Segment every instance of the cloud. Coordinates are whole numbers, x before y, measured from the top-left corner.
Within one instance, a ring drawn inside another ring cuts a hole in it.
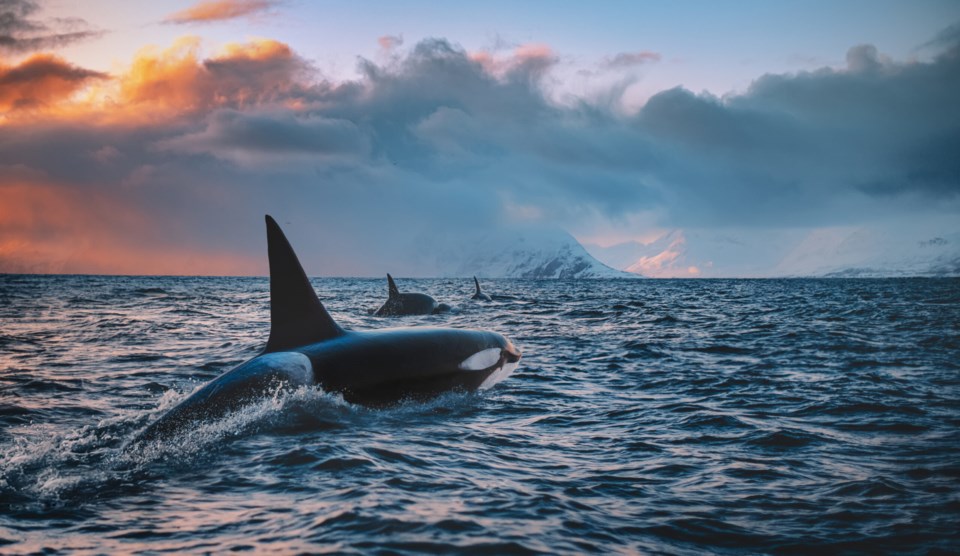
[[[144,48],[137,54],[128,70],[118,80],[118,103],[121,110],[142,112],[149,109],[154,116],[189,113],[224,107],[241,108],[302,97],[311,72],[310,66],[285,44],[267,39],[259,39],[240,44],[228,44],[218,55],[201,60],[199,38],[183,37],[168,49]]]
[[[625,269],[629,272],[638,273],[650,277],[673,277],[677,276],[678,259],[682,258],[683,250],[686,240],[682,232],[670,234],[660,240],[665,246],[648,255],[642,256]],[[699,269],[694,272],[688,273],[694,275],[699,274]],[[696,267],[690,266],[687,270]]]
[[[929,41],[923,44],[920,48],[924,48],[940,50],[956,51],[960,46],[960,22],[955,22],[939,32]]]
[[[40,9],[38,3],[31,0],[0,0],[0,53],[21,54],[45,49],[61,47],[76,42],[101,36],[104,32],[91,28],[87,22],[79,18],[40,20],[32,18]]]
[[[210,154],[216,157],[241,163],[259,163],[271,160],[288,160],[292,157],[307,156],[315,163],[321,157],[336,157],[354,154],[361,155],[369,151],[368,139],[352,121],[341,119],[335,119],[313,116],[296,117],[288,112],[273,113],[265,112],[252,114],[226,109],[212,113],[204,130],[157,143],[160,148],[187,153]]]
[[[892,65],[892,61],[887,57],[882,57],[875,46],[870,44],[862,44],[849,49],[846,58],[848,70],[854,73],[863,73],[879,71],[884,68]]]
[[[658,62],[662,59],[660,53],[649,51],[638,51],[636,52],[622,52],[604,60],[603,66],[609,69],[614,69],[629,68],[641,65]]]
[[[308,63],[281,42],[257,39],[205,57],[197,40],[185,39],[167,50],[142,50],[128,68],[103,87],[104,98],[77,107],[83,114],[37,113],[0,123],[0,165],[33,175],[50,189],[39,201],[17,193],[14,203],[50,204],[52,214],[84,197],[120,203],[75,224],[80,230],[100,217],[114,234],[138,238],[159,253],[178,254],[192,245],[196,253],[228,253],[237,260],[257,261],[263,254],[258,221],[266,211],[278,216],[294,237],[311,238],[300,247],[305,265],[318,274],[377,275],[388,269],[416,276],[419,267],[410,245],[426,234],[453,236],[522,221],[582,228],[598,219],[627,226],[639,215],[660,229],[736,229],[765,236],[786,228],[852,225],[896,216],[904,221],[960,212],[960,109],[952,92],[960,89],[960,57],[948,48],[927,61],[896,62],[866,45],[850,49],[847,68],[759,77],[746,92],[719,98],[678,88],[660,92],[632,115],[585,98],[559,103],[551,93],[560,56],[544,44],[473,54],[445,40],[425,40],[384,61],[359,60],[360,79],[335,83],[319,80]],[[648,272],[715,273],[719,267],[688,254],[697,236],[685,232],[684,240],[645,261]],[[33,219],[5,236],[21,242],[16,269],[28,263],[31,242],[41,242],[52,222]],[[112,210],[145,218],[143,230],[122,219],[102,217]],[[194,272],[226,272],[227,263],[206,267],[203,257],[192,259]],[[0,173],[0,185],[15,182]],[[0,269],[15,267],[0,259]]]
[[[5,66],[0,62],[0,111],[15,111],[40,107],[66,99],[91,81],[105,79],[108,75],[75,66],[52,54],[36,54],[14,66]]]
[[[532,43],[517,45],[508,55],[503,55],[497,52],[483,51],[476,52],[469,55],[470,60],[480,64],[481,68],[490,75],[502,78],[508,78],[520,76],[538,81],[553,67],[559,63],[559,58],[549,45]],[[426,45],[431,44],[426,41],[420,45]],[[437,47],[437,43],[430,46]]]
[[[378,43],[382,49],[389,51],[397,48],[403,45],[404,41],[402,35],[385,35],[378,38]]]
[[[279,4],[274,0],[208,0],[199,2],[191,7],[170,15],[164,21],[165,23],[178,24],[203,23],[228,20],[260,14],[265,12]]]

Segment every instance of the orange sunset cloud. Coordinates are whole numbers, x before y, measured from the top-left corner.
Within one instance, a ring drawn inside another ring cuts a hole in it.
[[[188,36],[178,39],[169,48],[145,47],[139,51],[125,70],[114,76],[74,66],[51,54],[36,54],[15,66],[0,65],[0,112],[8,112],[0,121],[49,119],[53,117],[95,123],[126,123],[154,121],[217,108],[240,108],[282,101],[298,104],[298,94],[310,89],[311,67],[284,43],[268,39],[254,39],[245,43],[227,44],[219,53],[207,58],[202,57],[200,38]]]
[[[170,15],[165,21],[169,23],[181,24],[207,22],[228,20],[251,15],[264,11],[275,5],[275,1],[267,0],[211,0],[200,2],[189,8]]]
[[[161,111],[178,113],[215,107],[240,107],[277,100],[298,86],[308,66],[285,44],[267,39],[258,39],[248,43],[227,45],[219,55],[203,60],[199,56],[199,39],[186,36],[167,49],[160,50],[150,47],[139,52],[127,72],[118,78],[119,97],[123,106],[150,106]]]

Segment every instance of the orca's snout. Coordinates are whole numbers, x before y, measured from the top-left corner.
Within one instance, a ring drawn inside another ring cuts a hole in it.
[[[508,340],[506,340],[506,345],[501,351],[503,360],[508,363],[516,363],[521,359],[522,355],[520,351]]]

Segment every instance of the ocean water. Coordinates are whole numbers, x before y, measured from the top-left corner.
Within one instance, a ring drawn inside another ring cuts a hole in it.
[[[274,394],[216,422],[204,423],[174,440],[125,451],[132,436],[199,386],[258,353],[269,327],[267,279],[242,278],[0,276],[0,553],[241,551],[383,554],[457,553],[524,554],[956,553],[960,546],[960,279],[792,280],[483,281],[487,291],[509,297],[490,303],[473,302],[470,280],[401,280],[401,289],[425,291],[456,308],[448,315],[385,319],[369,315],[387,296],[384,280],[319,279],[312,281],[331,313],[347,328],[430,325],[490,329],[506,334],[525,354],[517,373],[486,393],[450,393],[427,403],[409,402],[389,409],[365,409],[313,388]]]

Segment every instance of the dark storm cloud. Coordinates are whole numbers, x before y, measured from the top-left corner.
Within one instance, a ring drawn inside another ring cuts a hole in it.
[[[106,74],[85,69],[72,65],[57,57],[47,54],[36,54],[16,66],[6,67],[0,64],[0,110],[9,111],[28,109],[64,99],[91,80],[101,80],[107,78]]]
[[[669,208],[676,219],[688,225],[696,221],[718,224],[736,223],[843,224],[865,217],[849,205],[859,197],[866,201],[896,203],[899,196],[927,197],[927,205],[956,202],[960,187],[956,147],[960,133],[960,104],[955,93],[960,87],[960,57],[954,47],[927,63],[894,63],[880,55],[871,45],[853,47],[847,55],[848,67],[841,70],[826,69],[794,75],[767,75],[757,79],[746,93],[721,99],[677,89],[663,92],[652,98],[636,117],[637,128],[659,145],[666,158],[657,172],[676,200]]]
[[[311,116],[296,118],[290,112],[248,114],[234,110],[225,109],[212,114],[205,130],[160,143],[161,147],[183,152],[206,153],[221,157],[241,160],[245,156],[284,154],[339,155],[368,151],[367,139],[352,121]]]
[[[103,32],[91,28],[87,22],[79,18],[39,20],[35,17],[40,8],[38,3],[31,0],[0,0],[0,52],[18,54],[63,46],[83,40],[101,36]]]

